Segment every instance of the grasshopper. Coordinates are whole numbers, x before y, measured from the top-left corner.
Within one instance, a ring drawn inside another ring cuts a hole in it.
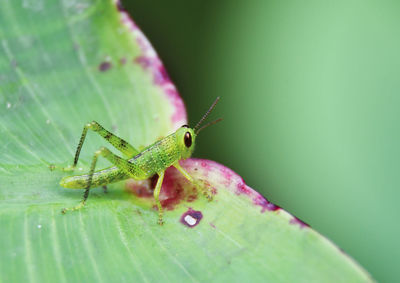
[[[73,164],[71,170],[76,167],[82,147],[89,129],[97,133],[123,154],[127,158],[123,158],[113,153],[104,146],[94,153],[89,173],[82,175],[77,175],[64,177],[60,182],[61,187],[76,189],[85,189],[82,201],[75,207],[62,209],[63,214],[69,211],[75,211],[85,206],[89,195],[90,188],[104,186],[111,183],[131,178],[138,180],[142,180],[147,179],[157,174],[158,178],[153,194],[158,210],[159,217],[158,222],[161,226],[163,223],[163,210],[159,198],[165,171],[168,167],[173,166],[180,171],[183,176],[196,186],[200,188],[208,200],[212,201],[212,193],[198,180],[196,180],[189,175],[187,171],[180,166],[179,160],[189,158],[194,150],[196,138],[198,134],[201,130],[222,120],[221,118],[208,123],[200,127],[203,122],[214,108],[219,100],[219,96],[217,98],[193,129],[185,124],[173,133],[161,139],[139,151],[123,139],[115,135],[104,128],[98,123],[94,121],[85,125],[76,151]],[[97,161],[100,155],[105,158],[114,165],[99,171],[95,171]]]

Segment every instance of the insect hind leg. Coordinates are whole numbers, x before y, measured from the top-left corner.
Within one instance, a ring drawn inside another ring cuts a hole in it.
[[[78,210],[83,207],[86,203],[87,199],[89,195],[89,191],[92,184],[93,175],[94,173],[98,157],[101,156],[105,157],[108,160],[119,168],[129,173],[130,169],[129,167],[130,163],[126,160],[114,154],[108,149],[105,147],[103,147],[96,151],[93,157],[90,169],[89,175],[83,196],[82,200],[79,205],[76,206],[71,208],[63,208],[61,212],[64,214],[68,211],[71,211]]]
[[[96,121],[92,121],[84,126],[76,151],[73,164],[68,170],[71,169],[73,170],[76,166],[78,161],[83,144],[86,138],[87,133],[89,129],[95,132],[101,136],[112,145],[117,149],[123,153],[126,157],[130,158],[139,153],[140,152],[127,142],[121,138],[115,135],[107,130]]]

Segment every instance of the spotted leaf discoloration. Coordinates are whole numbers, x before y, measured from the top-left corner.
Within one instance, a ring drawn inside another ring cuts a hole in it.
[[[189,208],[185,213],[183,213],[180,219],[180,222],[186,226],[192,228],[198,225],[199,224],[203,217],[203,215],[201,211],[197,211],[192,209],[193,208]]]

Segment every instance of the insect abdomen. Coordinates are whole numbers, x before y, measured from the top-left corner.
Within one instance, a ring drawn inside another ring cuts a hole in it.
[[[129,178],[129,175],[125,173],[121,170],[116,167],[111,167],[100,171],[94,172],[91,187],[98,187]],[[90,175],[86,174],[84,175],[68,176],[61,179],[60,185],[66,188],[79,189],[86,188],[89,176]]]

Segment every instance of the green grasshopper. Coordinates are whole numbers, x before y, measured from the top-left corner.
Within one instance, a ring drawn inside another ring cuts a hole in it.
[[[159,200],[159,196],[163,181],[165,171],[168,167],[173,166],[181,172],[183,176],[196,186],[200,187],[208,200],[212,201],[212,193],[199,181],[192,178],[185,169],[180,166],[179,160],[189,158],[194,150],[196,137],[201,130],[222,120],[220,118],[200,127],[202,123],[214,108],[219,100],[219,96],[217,98],[193,129],[186,125],[184,125],[176,131],[140,151],[136,149],[124,140],[118,137],[105,129],[98,123],[94,121],[85,125],[76,151],[72,169],[76,167],[79,157],[87,132],[89,129],[97,133],[125,155],[126,159],[114,154],[106,147],[102,147],[94,153],[90,169],[89,174],[70,176],[65,177],[60,181],[60,185],[66,188],[77,189],[85,189],[82,201],[75,207],[62,209],[62,213],[77,210],[84,207],[88,198],[90,188],[104,186],[111,183],[131,178],[138,180],[142,180],[147,179],[157,174],[158,178],[153,194],[158,208],[159,215],[158,224],[163,225],[163,213],[162,206]],[[95,171],[98,156],[102,156],[115,165],[99,171]]]

